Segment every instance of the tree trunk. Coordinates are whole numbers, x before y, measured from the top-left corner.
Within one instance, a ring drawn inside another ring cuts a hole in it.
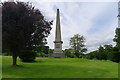
[[[15,54],[12,55],[13,62],[13,66],[17,66],[17,55]]]

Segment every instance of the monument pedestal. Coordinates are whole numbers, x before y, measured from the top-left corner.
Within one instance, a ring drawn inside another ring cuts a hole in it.
[[[53,53],[51,57],[54,58],[65,58],[65,57],[64,53],[60,53],[56,52],[57,53]]]
[[[62,50],[58,49],[55,49],[52,55],[53,58],[65,58],[65,56]]]

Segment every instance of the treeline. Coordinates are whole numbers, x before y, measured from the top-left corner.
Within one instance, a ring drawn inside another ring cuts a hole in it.
[[[98,50],[91,52],[85,55],[84,58],[91,59],[104,60],[110,60],[116,62],[120,62],[120,53],[118,48],[116,47],[111,46],[113,45],[103,45],[105,46],[100,46],[98,49]]]
[[[89,53],[83,54],[82,52],[80,55],[81,57],[79,58],[82,58],[94,60],[110,60],[116,62],[120,62],[120,55],[119,48],[118,47],[114,47],[111,45],[102,45],[104,46],[99,46],[98,50],[93,51]],[[64,51],[64,55],[65,53],[66,57],[71,58],[76,58],[76,56],[74,52],[74,49],[70,49],[72,48],[68,49],[65,49]]]

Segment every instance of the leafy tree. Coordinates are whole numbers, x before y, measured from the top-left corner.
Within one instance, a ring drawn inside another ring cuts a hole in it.
[[[116,32],[115,30],[116,33],[115,38],[112,40],[116,42],[116,46],[119,50],[120,53],[120,28],[116,28]]]
[[[109,59],[114,62],[120,62],[120,53],[118,47],[113,47],[113,48],[109,55],[110,58]]]
[[[85,39],[84,36],[82,36],[78,34],[77,34],[75,35],[74,36],[70,38],[70,45],[72,49],[73,49],[76,56],[76,57],[80,58],[78,57],[82,57],[82,54],[88,50],[85,48],[85,44],[83,43],[85,43]]]
[[[48,55],[52,53],[52,50],[48,48],[50,47],[48,46],[36,46],[35,45],[34,50],[37,54],[37,56],[45,57],[50,56]]]
[[[2,35],[3,49],[6,49],[11,53],[13,61],[13,65],[17,65],[17,58],[21,52],[22,55],[22,50],[28,50],[32,51],[33,47],[34,46],[38,46],[42,45],[46,43],[46,38],[50,33],[52,22],[53,21],[47,21],[38,9],[35,9],[30,3],[18,2],[6,2],[2,3]]]
[[[107,60],[110,60],[112,49],[113,51],[113,47],[110,43],[110,45],[104,45],[104,52],[107,58]]]
[[[112,61],[116,62],[120,62],[120,28],[116,28],[116,32],[115,30],[116,33],[115,38],[112,40],[116,42],[116,45],[113,50],[114,52],[112,59]]]
[[[108,50],[112,50],[113,46],[110,44],[108,45],[104,45],[104,49]]]
[[[42,49],[43,53],[48,54],[49,54],[49,46],[43,46]]]
[[[74,52],[73,51],[75,50],[71,49],[66,49],[65,48],[64,53],[67,57],[73,58],[74,56]]]
[[[107,60],[107,53],[106,55],[104,47],[100,46],[98,50],[98,54],[96,55],[97,57],[97,59],[102,60]]]
[[[49,49],[48,52],[48,57],[52,55],[54,50],[55,49]]]

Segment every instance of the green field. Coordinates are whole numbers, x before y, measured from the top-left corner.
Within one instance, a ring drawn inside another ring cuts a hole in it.
[[[5,78],[118,78],[118,64],[110,61],[106,61],[102,60],[101,61],[97,60],[91,60],[75,58],[37,58],[35,63],[25,63],[21,62],[18,58],[18,64],[22,66],[16,67],[11,66],[12,62],[12,61],[11,57],[4,56],[2,60],[3,64],[2,67],[3,73],[2,77]]]

